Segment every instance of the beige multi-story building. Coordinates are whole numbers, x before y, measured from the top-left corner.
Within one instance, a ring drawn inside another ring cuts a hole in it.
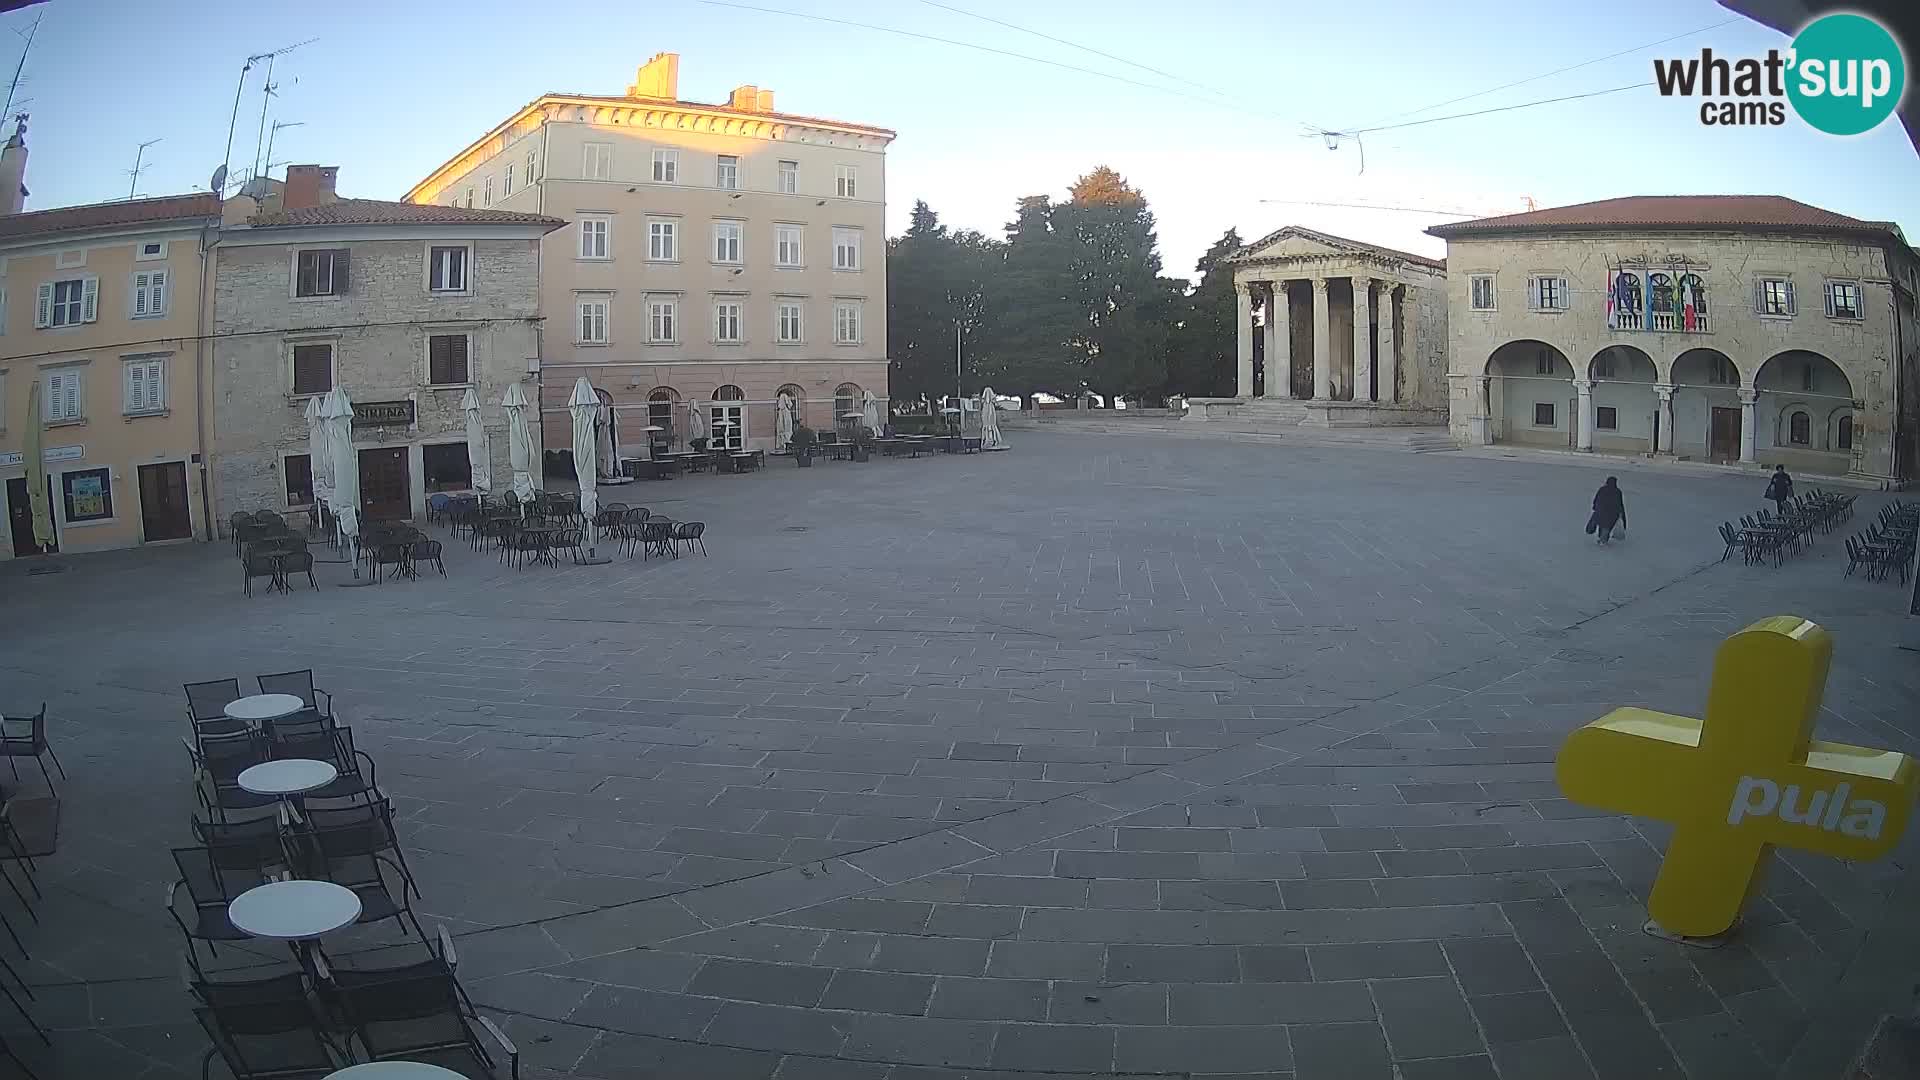
[[[469,388],[479,397],[494,491],[504,491],[510,479],[503,395],[509,384],[523,382],[530,399],[538,363],[538,261],[540,238],[563,223],[531,214],[337,197],[335,167],[289,166],[285,185],[274,182],[261,198],[230,197],[217,248],[210,411],[215,515],[221,521],[238,511],[307,509],[314,500],[306,408],[311,399],[343,386],[352,400],[362,520],[418,517],[434,492],[468,492],[472,482],[462,403]]]
[[[540,252],[541,303],[549,315],[540,352],[545,446],[567,445],[566,402],[576,378],[585,375],[616,416],[609,464],[617,457],[643,457],[652,439],[685,440],[691,411],[698,408],[716,440],[745,447],[774,447],[777,399],[791,396],[805,422],[823,429],[867,392],[886,398],[885,151],[895,133],[881,128],[776,112],[773,91],[741,85],[717,106],[678,99],[678,55],[664,52],[643,65],[624,96],[543,95],[513,114],[407,192],[407,200],[450,207],[507,209],[562,218],[569,226],[546,237]]]
[[[0,546],[0,559],[36,554],[25,459],[30,401],[39,396],[39,432],[56,551],[81,552],[190,540],[207,528],[199,353],[205,346],[204,246],[218,221],[219,206],[210,194],[144,199],[20,213],[25,142],[17,131],[0,155],[0,502],[4,502],[9,536]]]
[[[1786,467],[1884,484],[1914,477],[1920,426],[1920,328],[1915,309],[1920,263],[1895,224],[1853,218],[1775,196],[1653,196],[1624,198],[1436,226],[1427,231],[1448,241],[1450,429],[1463,445],[1498,442]]]

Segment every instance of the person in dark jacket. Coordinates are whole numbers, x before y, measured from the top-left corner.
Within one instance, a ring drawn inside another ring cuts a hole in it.
[[[1592,505],[1592,512],[1587,528],[1588,533],[1597,533],[1597,542],[1601,545],[1607,545],[1615,528],[1625,529],[1627,521],[1623,495],[1618,486],[1616,477],[1610,476],[1595,494]]]
[[[1786,503],[1793,497],[1793,482],[1783,465],[1779,465],[1770,479],[1764,497],[1774,502],[1779,513],[1784,517]]]

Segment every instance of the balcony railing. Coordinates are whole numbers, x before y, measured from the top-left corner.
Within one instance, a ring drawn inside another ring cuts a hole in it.
[[[1710,333],[1711,329],[1708,312],[1700,311],[1695,313],[1691,327],[1687,326],[1684,314],[1679,312],[1653,312],[1649,314],[1639,309],[1622,309],[1616,308],[1609,318],[1609,328],[1620,331],[1634,331],[1649,330],[1667,333]]]

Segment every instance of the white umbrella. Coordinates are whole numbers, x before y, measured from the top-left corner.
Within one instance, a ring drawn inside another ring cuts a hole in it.
[[[523,517],[526,504],[532,500],[534,489],[530,469],[535,453],[529,428],[524,412],[529,404],[518,382],[508,385],[502,403],[508,418],[510,462],[512,473],[512,489],[521,506]]]
[[[786,395],[780,395],[778,401],[776,431],[776,450],[788,450],[792,444],[795,423],[793,399]]]
[[[882,429],[878,400],[870,389],[863,391],[863,421],[866,426],[878,435]]]
[[[1008,448],[1006,442],[1000,431],[997,415],[997,396],[991,387],[985,387],[980,396],[981,449],[986,450],[999,450]]]
[[[359,526],[360,486],[357,454],[353,446],[352,428],[353,410],[351,401],[344,388],[336,386],[327,396],[320,414],[328,430],[325,439],[330,456],[333,487],[332,507],[341,537],[341,547],[354,571],[355,578],[359,579],[357,541]]]
[[[309,434],[309,469],[314,502],[332,512],[332,465],[327,426],[323,421],[322,404],[325,396],[309,397],[305,413]]]
[[[481,403],[473,388],[469,387],[464,394],[461,407],[464,411],[467,452],[470,465],[470,488],[480,494],[486,494],[491,492],[490,444],[481,419]]]
[[[597,423],[601,406],[598,398],[585,376],[577,379],[568,403],[573,423],[573,446],[574,465],[579,491],[580,512],[585,522],[590,561],[595,561],[595,548],[597,541],[594,519],[597,513],[597,462],[598,454]]]

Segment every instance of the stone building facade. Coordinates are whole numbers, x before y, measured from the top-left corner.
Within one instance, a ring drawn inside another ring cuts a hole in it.
[[[844,403],[868,393],[887,398],[885,151],[895,133],[881,128],[776,112],[773,90],[741,85],[720,105],[679,99],[679,56],[664,52],[643,66],[624,96],[543,95],[496,126],[408,191],[408,201],[447,207],[507,209],[562,218],[568,223],[542,242],[540,281],[547,322],[542,345],[544,444],[553,450],[569,444],[566,402],[576,379],[585,375],[616,417],[606,459],[646,457],[654,437],[684,445],[695,408],[714,437],[713,421],[726,420],[725,441],[740,447],[774,448],[777,399],[792,397],[802,420],[820,429],[832,426]]]
[[[1895,225],[1852,218],[1771,195],[1626,198],[1438,226],[1428,231],[1448,241],[1449,426],[1459,444],[1512,443],[1588,451],[1643,454],[1843,475],[1883,484],[1914,476],[1920,423],[1920,331],[1915,312],[1917,260]]]
[[[1198,402],[1205,415],[1255,413],[1285,422],[1325,426],[1439,424],[1446,404],[1446,265],[1440,261],[1288,225],[1230,256],[1238,302],[1238,386],[1235,400]]]
[[[245,197],[230,198],[215,261],[212,408],[215,513],[223,521],[236,510],[303,510],[312,500],[306,404],[338,384],[355,404],[354,441],[359,457],[363,520],[420,515],[430,493],[467,490],[470,479],[462,402],[470,387],[480,398],[496,491],[509,477],[506,419],[500,403],[508,384],[522,381],[531,401],[539,351],[539,238],[562,222],[533,215],[336,198],[331,167],[290,167],[286,188],[260,205]]]

